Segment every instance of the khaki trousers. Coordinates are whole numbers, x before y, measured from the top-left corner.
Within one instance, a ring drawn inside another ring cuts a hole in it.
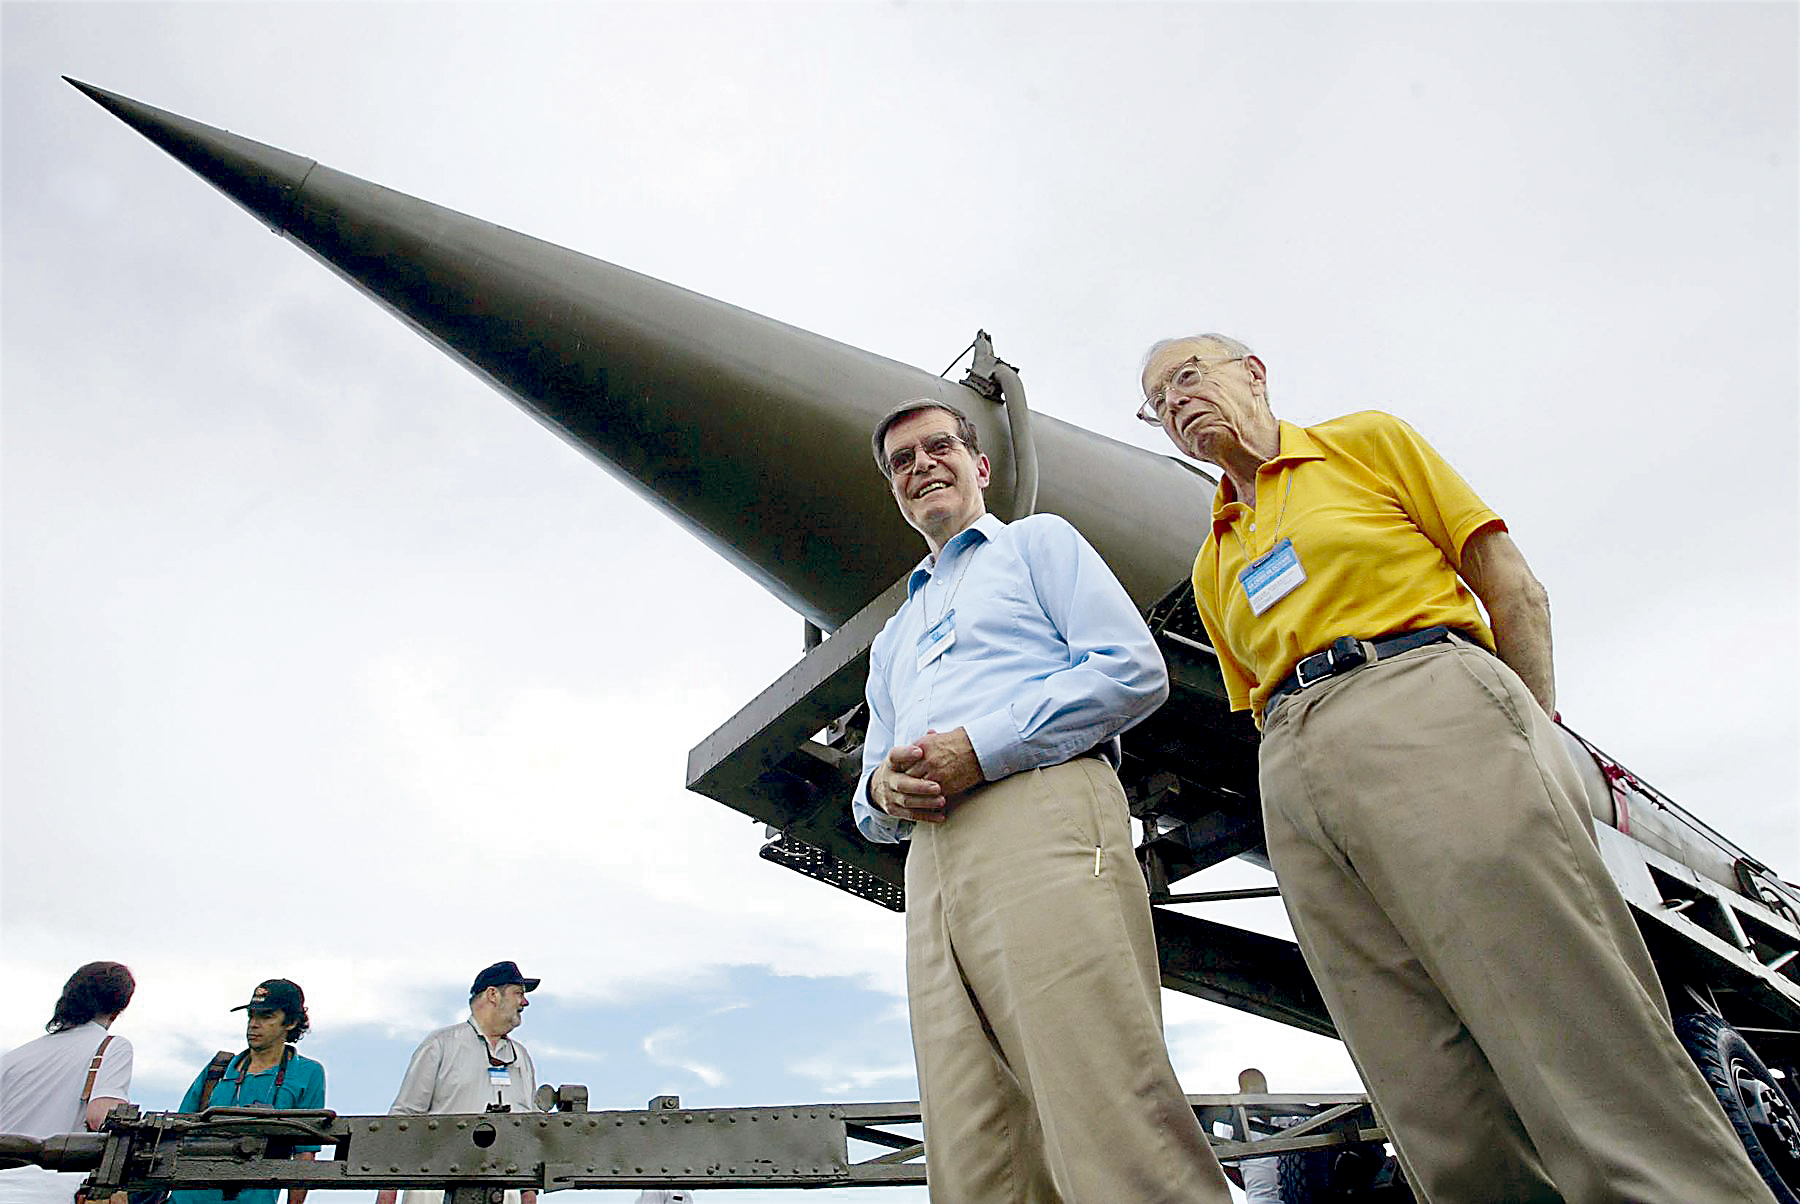
[[[1667,1004],[1637,927],[1597,851],[1578,779],[1553,726],[1518,677],[1496,657],[1467,644],[1431,645],[1355,671],[1284,700],[1264,728],[1259,770],[1269,851],[1296,934],[1345,1043],[1390,1130],[1415,1192],[1433,1204],[1718,1204],[1771,1201],[1711,1093],[1671,1031]]]
[[[1161,1027],[1159,966],[1143,876],[1136,861],[1123,791],[1108,764],[1091,756],[984,785],[954,804],[945,824],[917,826],[906,863],[909,1002],[926,1140],[928,1186],[933,1204],[1153,1204],[1200,1201],[1227,1204],[1230,1190],[1171,1068]]]

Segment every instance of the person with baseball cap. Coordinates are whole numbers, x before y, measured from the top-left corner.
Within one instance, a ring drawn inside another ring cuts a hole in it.
[[[472,1114],[490,1111],[536,1111],[537,1080],[532,1060],[524,1045],[508,1035],[520,1025],[523,1012],[529,1005],[528,994],[539,986],[541,979],[524,976],[515,961],[505,960],[482,969],[470,986],[469,1017],[432,1033],[416,1048],[389,1113],[394,1114]],[[433,1204],[443,1194],[435,1191],[406,1191],[406,1204]],[[376,1204],[394,1204],[396,1192],[382,1191]],[[520,1192],[507,1191],[507,1204],[520,1204]],[[524,1204],[535,1198],[535,1192],[526,1192]]]
[[[290,979],[274,978],[258,984],[249,1001],[230,1010],[246,1012],[246,1048],[237,1054],[221,1050],[196,1078],[181,1101],[179,1112],[200,1113],[211,1107],[254,1107],[293,1110],[316,1110],[325,1108],[325,1075],[321,1063],[298,1054],[293,1047],[311,1027],[302,989]],[[170,1204],[224,1204],[227,1196],[218,1188],[172,1191]],[[231,1193],[234,1204],[275,1204],[279,1188],[242,1188]],[[295,1157],[312,1161],[319,1146],[295,1146]],[[289,1189],[288,1204],[301,1204],[307,1194],[304,1189]]]

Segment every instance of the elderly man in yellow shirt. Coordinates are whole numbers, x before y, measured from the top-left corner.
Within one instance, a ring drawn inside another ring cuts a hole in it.
[[[1197,608],[1215,647],[1233,708],[1253,710],[1263,731],[1258,767],[1268,848],[1297,937],[1341,1035],[1388,1126],[1415,1192],[1435,1204],[1693,1204],[1773,1200],[1673,1032],[1662,988],[1628,909],[1597,853],[1579,780],[1556,731],[1548,599],[1500,519],[1414,430],[1390,415],[1366,411],[1303,428],[1273,416],[1264,363],[1234,338],[1208,334],[1157,343],[1142,370],[1143,409],[1183,452],[1224,470],[1193,576]]]

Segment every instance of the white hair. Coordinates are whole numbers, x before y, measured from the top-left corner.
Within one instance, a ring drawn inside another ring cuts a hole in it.
[[[1229,355],[1237,358],[1248,357],[1254,354],[1249,347],[1237,339],[1218,333],[1204,333],[1160,340],[1151,346],[1146,353],[1140,366],[1140,376],[1157,356],[1167,349],[1178,345],[1202,342],[1218,346]]]

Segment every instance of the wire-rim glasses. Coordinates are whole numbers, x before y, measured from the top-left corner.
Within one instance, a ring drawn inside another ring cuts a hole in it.
[[[1199,356],[1190,357],[1177,366],[1164,383],[1149,393],[1136,412],[1139,419],[1152,425],[1160,425],[1170,388],[1179,388],[1186,392],[1198,387],[1212,370],[1220,366],[1247,358],[1244,354],[1220,359],[1206,360]]]
[[[939,433],[928,436],[915,445],[897,449],[888,455],[885,464],[887,475],[891,478],[911,470],[917,461],[917,454],[922,449],[933,461],[942,462],[957,445],[967,445],[959,436],[947,433]]]

